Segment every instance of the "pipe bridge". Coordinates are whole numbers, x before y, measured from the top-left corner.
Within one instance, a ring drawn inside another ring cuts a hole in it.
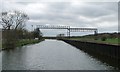
[[[48,25],[37,25],[36,27],[40,29],[67,29],[67,36],[70,37],[70,32],[84,32],[88,31],[86,32],[94,31],[95,36],[96,35],[98,31],[98,29],[96,28],[75,28],[68,26],[60,26]]]

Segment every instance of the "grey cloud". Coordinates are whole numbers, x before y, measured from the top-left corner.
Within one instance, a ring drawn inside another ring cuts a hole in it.
[[[70,7],[70,4],[68,3],[63,3],[65,4],[60,3],[56,3],[52,5],[49,5],[51,6],[47,8],[49,9],[45,12],[47,14],[39,15],[33,15],[32,19],[33,18],[37,18],[38,16],[38,19],[53,19],[51,20],[56,19],[75,19],[77,16],[82,15],[88,17],[94,18],[97,17],[106,16],[112,14],[114,14],[110,12],[113,12],[108,10],[108,9],[102,7],[98,8],[100,7],[97,7],[97,5],[92,5],[90,8],[88,4],[88,7],[87,5],[81,8],[77,7],[78,8],[74,8]],[[118,8],[114,6],[111,6],[111,2],[110,5],[108,2],[107,5],[113,7],[114,9]],[[100,3],[98,4],[102,6],[102,4]],[[115,12],[117,12],[116,9]],[[70,16],[67,15],[68,13],[69,15]]]
[[[74,6],[70,5],[73,3],[69,2],[51,2],[53,3],[46,2],[47,7],[44,11],[43,13],[29,13],[28,11],[28,15],[29,15],[31,20],[35,21],[39,21],[37,22],[27,22],[27,27],[31,28],[30,24],[31,25],[43,24],[61,25],[59,24],[64,25],[68,25],[74,27],[99,27],[97,28],[101,31],[99,32],[107,31],[116,31],[116,29],[117,25],[113,25],[113,27],[103,27],[102,28],[96,23],[101,23],[105,21],[109,22],[109,23],[113,22],[117,22],[117,14],[118,12],[117,3],[113,2],[89,2],[82,5],[78,5]],[[28,3],[30,2],[26,3],[19,2],[16,4],[19,4],[25,6],[29,5],[30,4],[34,4],[34,2],[32,3]],[[92,20],[94,21],[90,21],[79,19],[79,16],[84,16],[84,17]],[[54,33],[53,31],[53,34],[55,34],[58,32]],[[97,19],[98,20],[93,20],[93,19]],[[45,32],[46,34],[46,31],[42,31]],[[40,11],[39,8],[38,11]],[[111,30],[109,29],[111,28]]]
[[[77,7],[79,8],[75,8],[75,10],[72,10],[73,13],[83,15],[87,17],[91,17],[91,18],[103,16],[115,13],[116,11],[117,13],[117,5],[116,7],[117,3],[111,3],[107,2],[106,4],[106,2],[104,3],[98,2],[100,3],[96,2],[91,2],[86,4],[82,7],[81,8]]]

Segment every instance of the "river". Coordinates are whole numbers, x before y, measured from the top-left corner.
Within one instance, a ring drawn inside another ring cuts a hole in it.
[[[16,48],[11,50],[2,51],[2,69],[5,70],[110,70],[115,68],[113,67],[108,65],[94,58],[88,54],[62,41],[46,39],[46,40],[36,44],[24,46],[20,48]]]

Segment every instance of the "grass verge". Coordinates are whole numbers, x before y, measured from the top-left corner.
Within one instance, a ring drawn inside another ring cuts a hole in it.
[[[26,45],[38,43],[44,40],[44,39],[39,40],[31,39],[24,39],[17,41],[17,43],[15,45],[15,47],[20,47]],[[8,45],[8,48],[4,48],[3,46],[2,50],[11,49],[11,47],[10,49]]]
[[[19,40],[17,44],[16,45],[17,47],[26,45],[31,44],[33,44],[41,42],[43,40],[39,40],[31,39],[33,40],[26,39],[24,40]]]
[[[0,40],[0,51],[2,48],[2,42]]]
[[[107,44],[118,45],[120,44],[120,38],[108,38],[104,41],[103,41],[100,39],[95,40],[94,38],[69,38],[72,40],[77,40],[90,42],[101,43]]]

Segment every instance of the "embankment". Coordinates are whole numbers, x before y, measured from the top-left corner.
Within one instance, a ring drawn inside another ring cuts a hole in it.
[[[13,49],[17,47],[25,46],[26,45],[38,43],[44,40],[44,39],[39,40],[31,39],[32,40],[26,39],[22,39],[24,40],[20,40],[15,43],[15,47],[10,46],[13,44],[6,45],[5,43],[2,47],[2,50],[6,50]]]
[[[84,51],[92,56],[96,58],[97,56],[97,58],[102,60],[104,62],[110,63],[109,64],[114,66],[120,68],[120,61],[119,63],[120,59],[120,46],[116,45],[101,44],[100,43],[86,42],[76,40],[62,39],[63,41],[72,45],[79,49]]]

